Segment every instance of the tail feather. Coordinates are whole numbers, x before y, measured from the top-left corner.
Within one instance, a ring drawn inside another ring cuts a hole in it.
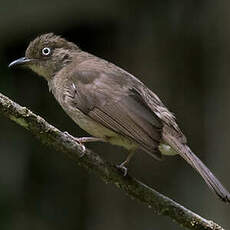
[[[215,192],[218,196],[219,198],[225,202],[230,202],[230,195],[229,193],[224,187],[221,183],[206,166],[189,148],[189,147],[186,146],[186,151],[182,154],[180,154],[192,167],[198,171],[205,181],[211,190]]]
[[[190,164],[202,177],[212,191],[216,193],[217,195],[222,201],[230,203],[230,194],[224,187],[221,183],[213,174],[201,160],[191,151],[189,147],[185,144],[180,143],[172,137],[171,138],[167,137],[167,143],[176,150],[176,152]]]

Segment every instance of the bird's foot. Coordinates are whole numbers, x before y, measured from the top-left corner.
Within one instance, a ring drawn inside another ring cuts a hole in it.
[[[64,134],[69,137],[80,145],[82,149],[82,155],[79,157],[83,157],[85,154],[86,148],[84,144],[82,143],[93,142],[104,142],[106,141],[102,138],[96,137],[78,137],[80,138],[74,137],[67,132],[65,130]]]
[[[72,139],[73,141],[77,142],[81,149],[81,153],[80,158],[82,158],[85,154],[86,148],[84,144],[83,145],[84,141],[82,139],[85,137],[81,138],[78,138],[74,137],[71,135],[66,131],[63,133],[68,137]]]
[[[128,155],[125,161],[118,165],[115,166],[122,171],[123,171],[123,176],[126,176],[128,171],[127,166],[133,155],[135,151],[136,150],[131,150]]]
[[[118,165],[116,165],[117,168],[123,172],[123,176],[126,176],[128,171],[127,167],[125,166],[124,162]]]

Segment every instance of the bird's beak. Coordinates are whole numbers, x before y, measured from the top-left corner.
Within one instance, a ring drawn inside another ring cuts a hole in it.
[[[19,66],[24,65],[29,63],[33,60],[26,57],[21,57],[23,58],[20,58],[12,62],[8,65],[9,69],[11,67],[18,66],[21,65]]]

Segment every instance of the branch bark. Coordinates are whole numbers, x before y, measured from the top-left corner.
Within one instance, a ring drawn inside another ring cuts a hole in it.
[[[149,208],[152,209],[155,214],[167,216],[178,223],[183,227],[190,229],[201,230],[223,230],[225,229],[212,221],[203,218],[167,197],[128,175],[124,177],[120,171],[102,158],[96,153],[88,149],[83,150],[82,146],[75,142],[72,138],[51,125],[39,116],[33,113],[25,107],[23,107],[14,102],[7,97],[0,93],[0,113],[12,120],[29,131],[43,143],[46,144],[56,150],[65,154],[74,161],[81,167],[85,168],[88,171],[93,172],[98,177],[107,183],[111,183],[115,185],[127,194],[131,199],[135,199]]]

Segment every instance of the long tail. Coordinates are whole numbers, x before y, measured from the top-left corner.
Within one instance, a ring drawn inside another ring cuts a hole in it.
[[[180,143],[172,137],[167,137],[167,143],[177,151],[181,157],[182,157],[196,170],[197,170],[209,187],[213,192],[215,192],[222,201],[230,203],[230,194],[224,187],[221,183],[212,173],[202,161],[193,153],[187,145],[183,144]]]

